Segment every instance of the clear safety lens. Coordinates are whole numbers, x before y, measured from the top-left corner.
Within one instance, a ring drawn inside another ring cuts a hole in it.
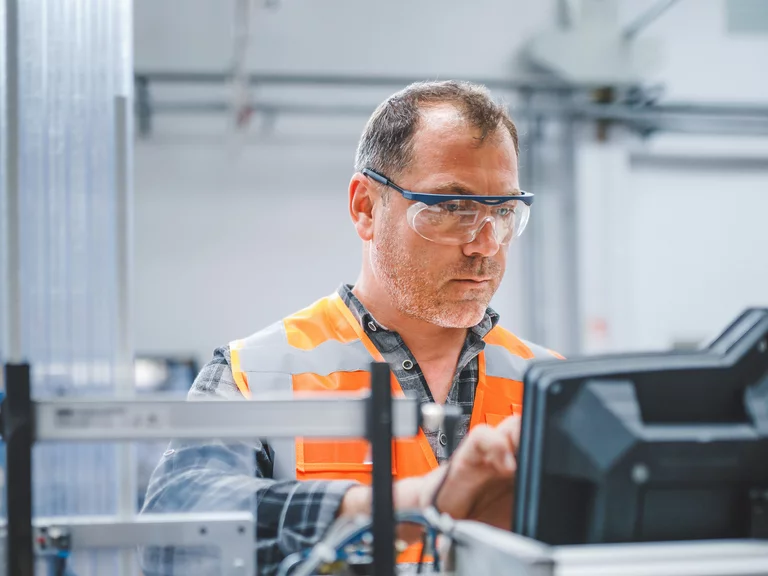
[[[485,225],[490,225],[498,244],[506,244],[523,233],[529,218],[530,209],[524,202],[512,200],[499,205],[491,206],[470,200],[457,199],[447,201],[430,206],[420,202],[411,206],[407,213],[408,222],[412,229],[426,239],[437,243],[459,245],[472,242]]]

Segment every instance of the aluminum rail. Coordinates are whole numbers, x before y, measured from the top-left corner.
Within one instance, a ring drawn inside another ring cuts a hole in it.
[[[367,396],[324,396],[315,398],[258,397],[250,401],[195,401],[143,398],[126,400],[67,399],[35,401],[35,441],[123,441],[174,438],[198,439],[213,438],[245,439],[259,437],[284,437],[367,438]],[[419,404],[416,399],[402,398],[392,401],[393,418],[392,429],[394,437],[412,437],[417,435],[420,417]]]

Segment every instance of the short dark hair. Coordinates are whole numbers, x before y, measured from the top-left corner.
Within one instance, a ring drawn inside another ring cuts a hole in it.
[[[512,137],[516,154],[519,154],[518,132],[504,105],[494,101],[487,88],[481,85],[461,81],[416,82],[394,94],[376,108],[366,125],[358,145],[355,164],[357,172],[367,167],[392,178],[407,169],[413,158],[413,138],[417,130],[422,106],[447,103],[455,106],[469,123],[481,131],[480,142],[484,141],[487,136],[494,133],[503,125]]]

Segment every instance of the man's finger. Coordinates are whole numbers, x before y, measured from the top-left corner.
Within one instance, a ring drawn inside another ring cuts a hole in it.
[[[472,430],[473,438],[467,447],[476,451],[473,455],[477,460],[503,474],[508,474],[514,472],[516,465],[514,454],[515,448],[509,431],[499,428],[479,427]]]
[[[513,415],[504,419],[497,427],[497,429],[505,432],[513,444],[515,452],[519,445],[521,429],[521,417],[518,415]]]

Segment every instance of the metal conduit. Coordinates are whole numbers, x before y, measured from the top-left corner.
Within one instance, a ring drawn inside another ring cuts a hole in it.
[[[479,79],[470,81],[486,85],[489,89],[537,96],[531,100],[552,100],[550,104],[530,103],[514,109],[515,118],[540,117],[571,122],[575,120],[617,122],[642,132],[660,131],[723,134],[768,134],[768,106],[732,103],[703,104],[689,103],[595,103],[591,101],[594,93],[606,87],[575,85],[547,79]],[[142,135],[150,134],[154,114],[220,114],[231,110],[231,103],[224,99],[168,100],[152,100],[150,88],[154,85],[202,84],[207,85],[223,84],[231,80],[231,74],[220,72],[181,72],[157,71],[135,73],[136,97],[135,113],[139,121],[139,130]],[[249,75],[250,84],[262,86],[293,86],[346,88],[401,87],[420,80],[414,77],[317,74],[289,74],[270,73]],[[368,116],[377,105],[297,103],[259,101],[252,104],[253,113],[273,115],[354,116]],[[643,93],[643,89],[636,86],[614,86],[609,89],[615,94],[614,101],[621,101],[622,94]],[[649,87],[646,92],[658,92],[658,87]]]

